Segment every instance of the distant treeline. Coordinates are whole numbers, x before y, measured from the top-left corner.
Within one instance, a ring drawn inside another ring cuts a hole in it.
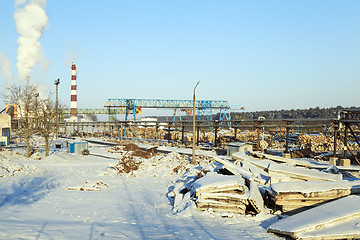
[[[266,119],[287,119],[310,118],[336,118],[341,110],[346,109],[359,109],[360,107],[348,107],[336,106],[338,107],[326,108],[320,108],[318,107],[306,109],[277,110],[267,111],[241,112],[231,112],[231,120],[242,119],[252,119],[254,120],[260,117],[264,117]],[[175,116],[153,116],[153,118],[157,118],[159,122],[160,121],[173,121]],[[186,121],[192,121],[192,115],[181,116],[181,120]],[[214,120],[219,120],[220,113],[212,115]],[[177,115],[176,120],[179,121],[179,117]]]
[[[359,107],[348,107],[336,106],[338,107],[326,108],[320,108],[318,107],[306,109],[277,110],[269,111],[242,112],[235,112],[231,113],[231,117],[233,120],[238,119],[258,119],[259,117],[263,117],[266,119],[285,119],[308,118],[337,118],[339,112],[344,109],[359,109]],[[219,113],[214,117],[219,120]]]

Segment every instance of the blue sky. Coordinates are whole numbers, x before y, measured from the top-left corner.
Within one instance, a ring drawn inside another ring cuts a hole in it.
[[[46,13],[49,19],[47,27],[40,40],[43,54],[49,65],[45,70],[40,63],[34,66],[31,76],[32,81],[55,91],[54,80],[60,78],[60,101],[70,107],[70,68],[72,60],[78,67],[78,108],[101,108],[108,98],[191,99],[196,81],[201,81],[196,92],[197,99],[218,100],[228,100],[230,104],[244,106],[247,111],[264,110],[301,109],[312,107],[359,106],[360,72],[360,1],[337,0],[279,1],[253,1],[229,0],[225,1],[199,0],[142,0],[105,0],[99,1],[47,0]],[[14,1],[2,0],[0,4],[0,53],[6,54],[12,65],[11,69],[15,79],[17,75],[16,64],[18,34],[14,22]],[[8,81],[0,75],[1,89],[5,88]]]

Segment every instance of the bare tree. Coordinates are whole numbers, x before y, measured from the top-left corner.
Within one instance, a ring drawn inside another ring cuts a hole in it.
[[[50,94],[48,97],[39,100],[37,108],[37,132],[44,138],[45,144],[45,156],[48,156],[50,151],[50,147],[55,136],[56,132],[56,120],[55,103],[52,99]]]
[[[36,113],[35,108],[36,110],[37,89],[38,89],[36,85],[31,85],[28,80],[27,83],[23,85],[17,86],[13,85],[8,87],[8,94],[7,99],[9,99],[11,104],[16,104],[18,109],[19,127],[19,131],[20,135],[23,135],[26,143],[27,149],[27,157],[30,157],[31,153],[30,149],[31,139],[32,135],[35,133],[36,129],[35,125]]]
[[[9,96],[5,96],[6,99],[10,99],[10,103],[16,104],[18,108],[19,128],[19,134],[24,136],[27,148],[27,157],[30,157],[31,153],[31,139],[34,134],[38,134],[45,139],[45,155],[48,156],[50,151],[50,147],[54,138],[56,129],[56,121],[57,121],[55,109],[55,103],[51,94],[44,98],[39,97],[38,86],[30,84],[28,80],[26,84],[18,86],[13,85],[8,88],[8,92]]]

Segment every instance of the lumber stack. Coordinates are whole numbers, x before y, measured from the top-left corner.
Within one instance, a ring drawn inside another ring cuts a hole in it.
[[[360,193],[360,181],[343,181],[315,181],[293,182],[284,182],[272,184],[266,193],[266,199],[267,205],[272,207],[276,210],[281,210],[282,212],[299,211],[305,208],[316,206],[328,201],[349,195],[353,193]]]
[[[311,240],[318,239],[360,239],[360,231],[359,227],[360,221],[360,196],[352,195],[319,206],[280,220],[271,225],[267,230],[269,232],[275,233],[283,235],[287,235],[295,239],[307,239]]]
[[[247,187],[243,178],[239,176],[230,176],[215,174],[209,174],[197,180],[194,184],[194,189],[196,197],[196,202],[197,206],[200,210],[204,210],[211,209],[214,211],[230,212],[240,214],[245,214],[246,209],[249,203],[248,200],[249,195],[249,191]]]
[[[304,147],[306,146],[310,146],[312,151],[333,151],[334,147],[334,140],[333,136],[326,136],[320,133],[320,134],[315,135],[305,134],[299,135],[299,142],[300,146]],[[348,142],[348,147],[353,150],[359,150],[359,146],[355,143],[357,142]],[[337,151],[342,150],[344,149],[344,145],[342,141],[339,140],[337,144]]]
[[[319,171],[315,169],[310,169],[303,167],[297,167],[287,165],[289,164],[294,164],[294,160],[286,160],[290,162],[286,163],[279,164],[272,160],[255,158],[247,155],[243,152],[238,152],[231,155],[234,160],[238,160],[242,162],[246,161],[259,168],[267,172],[271,178],[270,180],[273,184],[272,177],[278,182],[280,178],[287,178],[288,181],[314,181],[318,180],[325,181],[336,181],[342,179],[342,174],[332,174],[324,172]],[[285,161],[284,157],[281,161]]]

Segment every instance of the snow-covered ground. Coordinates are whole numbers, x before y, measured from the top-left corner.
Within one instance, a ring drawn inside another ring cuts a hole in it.
[[[118,174],[114,168],[122,154],[115,151],[109,152],[110,148],[90,143],[90,153],[95,155],[83,156],[67,153],[65,148],[58,149],[49,156],[41,160],[27,159],[14,151],[0,151],[0,239],[279,239],[275,236],[266,232],[266,228],[275,221],[276,217],[265,213],[254,217],[250,216],[226,214],[208,211],[199,211],[194,204],[182,209],[174,209],[173,202],[168,194],[179,180],[185,171],[194,167],[178,154],[157,155],[149,159],[142,159],[144,162],[137,171],[127,174]],[[95,190],[99,191],[81,191],[80,189]]]

